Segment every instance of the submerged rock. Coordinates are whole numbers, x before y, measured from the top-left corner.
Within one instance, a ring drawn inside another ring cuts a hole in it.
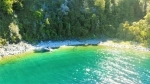
[[[44,48],[37,48],[33,51],[37,53],[40,52],[38,53],[44,52],[42,53],[47,52],[53,51],[52,50],[52,49],[48,47]]]

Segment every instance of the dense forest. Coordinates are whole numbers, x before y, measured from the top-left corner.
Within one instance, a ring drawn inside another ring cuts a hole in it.
[[[98,38],[102,36],[103,36],[111,38],[117,38],[121,40],[128,41],[133,41],[141,43],[144,43],[145,45],[149,45],[150,43],[150,0],[0,0],[0,45],[4,44],[7,42],[12,43],[16,43],[22,40],[30,42],[37,42],[41,40],[56,40],[73,39],[77,39]]]

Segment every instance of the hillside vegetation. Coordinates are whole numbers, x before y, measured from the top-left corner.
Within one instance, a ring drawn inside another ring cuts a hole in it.
[[[116,38],[127,41],[134,41],[148,45],[150,44],[150,12],[149,14],[150,6],[150,0],[0,0],[0,45],[7,43],[5,42],[16,43],[20,41],[20,40],[24,40],[30,42],[34,42],[42,40],[56,40],[73,39],[94,38],[104,36],[111,38]]]

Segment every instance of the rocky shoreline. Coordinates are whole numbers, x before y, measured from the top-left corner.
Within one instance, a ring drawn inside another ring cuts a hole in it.
[[[18,54],[19,54],[30,51],[31,50],[35,49],[35,47],[30,44],[29,44],[25,42],[21,42],[17,44],[8,44],[4,46],[0,47],[0,58],[7,56],[12,56]]]
[[[50,48],[51,49],[58,47],[57,48],[65,45],[66,46],[72,46],[81,45],[96,44],[96,45],[101,41],[99,40],[88,40],[82,41],[70,40],[66,40],[64,41],[47,41],[43,42],[43,41],[40,42],[36,45],[29,44],[25,42],[21,42],[17,44],[8,44],[4,46],[0,47],[0,59],[4,58],[2,57],[17,55],[15,54],[20,54],[26,52],[38,49]]]
[[[112,41],[105,41],[107,42],[102,42],[97,45],[101,45],[106,46],[117,48],[119,48],[124,49],[122,48],[126,49],[130,49],[142,51],[150,51],[150,48],[143,47],[143,46],[129,43],[124,42],[122,43],[116,43]]]
[[[0,47],[0,59],[4,58],[2,57],[17,55],[15,54],[20,54],[26,52],[34,50],[41,48],[50,48],[50,49],[63,46],[70,46],[85,45],[100,45],[112,47],[118,48],[122,48],[131,49],[143,51],[150,51],[150,48],[146,48],[139,45],[124,44],[122,43],[115,43],[112,41],[107,41],[103,42],[100,40],[95,39],[93,40],[89,40],[79,41],[73,40],[57,41],[48,41],[44,42],[42,41],[40,42],[36,45],[29,44],[25,42],[21,42],[17,44],[10,44]]]

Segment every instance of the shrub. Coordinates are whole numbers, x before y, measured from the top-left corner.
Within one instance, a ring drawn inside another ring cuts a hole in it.
[[[22,0],[0,0],[0,9],[1,7],[0,11],[1,10],[5,13],[10,14],[8,15],[14,14],[12,13],[16,10],[19,10],[23,8]]]
[[[6,39],[4,39],[0,37],[0,46],[5,45],[7,43]]]
[[[43,15],[42,11],[37,10],[37,11],[34,12],[34,17],[37,19],[42,19]]]
[[[10,37],[12,41],[12,42],[16,42],[20,40],[21,40],[21,35],[19,33],[19,29],[18,25],[14,22],[13,22],[11,23],[10,23],[9,27],[10,33]]]
[[[23,3],[22,2],[24,1],[21,0],[19,1],[15,1],[17,2],[13,3],[13,10],[18,11],[23,9]]]

